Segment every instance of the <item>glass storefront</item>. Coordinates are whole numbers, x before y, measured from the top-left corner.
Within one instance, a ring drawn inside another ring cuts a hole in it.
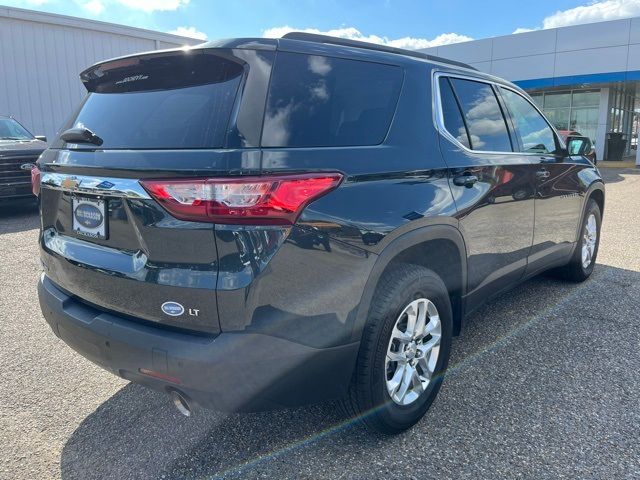
[[[572,90],[535,93],[531,94],[532,98],[543,111],[549,120],[558,130],[567,131],[575,131],[590,138],[595,145],[596,139],[600,99],[600,89],[591,90]]]
[[[636,152],[632,152],[633,140],[635,111],[635,97],[634,92],[621,86],[611,88],[610,93],[610,102],[609,123],[611,132],[616,132],[623,133],[626,141],[626,147],[624,155],[629,155]]]

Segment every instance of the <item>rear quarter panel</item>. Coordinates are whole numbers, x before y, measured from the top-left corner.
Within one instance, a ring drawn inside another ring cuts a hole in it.
[[[262,148],[262,172],[269,173],[323,171],[338,171],[344,173],[344,180],[338,188],[309,205],[291,230],[254,236],[237,228],[215,228],[221,268],[218,295],[221,329],[285,333],[293,340],[317,347],[324,347],[358,340],[359,314],[368,307],[361,301],[379,255],[396,239],[422,227],[439,224],[457,227],[455,204],[447,180],[447,170],[440,154],[432,117],[432,102],[429,65],[400,59],[400,63],[405,70],[404,80],[396,111],[387,136],[382,144],[373,146],[318,148]],[[252,253],[254,259],[245,264],[258,266],[253,271],[247,267],[244,285],[231,284],[224,288],[224,278],[235,279],[234,268],[239,272],[245,267],[234,261],[244,252],[267,252],[272,241],[283,242],[262,271],[259,253]],[[322,46],[315,46],[314,54],[322,54]],[[225,257],[234,262],[225,266]]]

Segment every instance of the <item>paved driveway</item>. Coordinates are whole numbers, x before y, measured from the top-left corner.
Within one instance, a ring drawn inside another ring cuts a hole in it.
[[[259,414],[233,415],[201,412],[189,419],[177,415],[164,396],[127,383],[103,371],[70,350],[49,331],[38,309],[35,286],[39,273],[37,248],[37,218],[32,209],[0,209],[0,478],[14,479],[61,478],[67,479],[188,478],[234,477],[239,478],[568,478],[640,478],[640,170],[606,170],[608,196],[598,266],[592,280],[578,286],[543,277],[532,280],[480,310],[470,319],[462,337],[454,340],[451,372],[430,412],[413,430],[390,439],[373,435],[354,425],[342,424],[331,405]]]

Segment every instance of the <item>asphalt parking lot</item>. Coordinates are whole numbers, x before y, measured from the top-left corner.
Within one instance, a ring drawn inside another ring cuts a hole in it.
[[[190,419],[178,415],[164,395],[142,389],[105,372],[70,350],[52,334],[39,312],[35,285],[40,272],[36,243],[38,220],[33,206],[0,208],[0,479],[177,478],[455,478],[640,478],[640,170],[606,170],[607,199],[600,251],[594,277],[580,286],[544,277],[537,278],[500,297],[472,316],[462,336],[454,340],[451,372],[430,412],[414,429],[395,437],[379,437],[343,421],[330,405],[256,414],[232,415],[200,411]]]

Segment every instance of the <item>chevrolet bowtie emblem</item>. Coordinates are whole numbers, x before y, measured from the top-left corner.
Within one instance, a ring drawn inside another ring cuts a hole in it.
[[[77,179],[76,177],[69,177],[64,179],[61,183],[61,187],[67,189],[74,189],[78,187],[80,183]]]

